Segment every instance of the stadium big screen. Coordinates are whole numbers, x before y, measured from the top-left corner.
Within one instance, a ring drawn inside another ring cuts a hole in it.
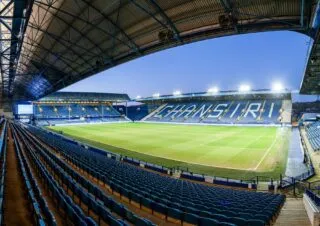
[[[33,113],[33,105],[29,104],[18,104],[17,107],[17,114],[20,115],[32,115]]]
[[[14,117],[20,121],[23,122],[28,123],[33,116],[33,105],[29,102],[19,102],[14,105],[13,113],[14,111]]]

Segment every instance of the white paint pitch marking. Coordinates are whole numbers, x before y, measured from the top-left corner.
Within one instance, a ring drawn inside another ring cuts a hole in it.
[[[272,148],[275,144],[278,138],[277,136],[276,138],[270,146],[266,151],[265,153],[257,165],[254,169],[255,170],[257,170],[260,165],[269,153],[270,152]]]

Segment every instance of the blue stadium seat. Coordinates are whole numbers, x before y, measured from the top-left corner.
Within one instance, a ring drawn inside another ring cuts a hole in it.
[[[178,180],[145,170],[130,164],[125,163],[109,158],[103,153],[96,150],[86,149],[57,135],[52,134],[38,128],[32,126],[28,126],[28,130],[47,143],[55,147],[58,152],[67,159],[75,163],[81,168],[91,172],[99,172],[104,178],[105,183],[115,192],[127,197],[130,201],[138,207],[152,209],[154,213],[159,213],[167,217],[187,222],[191,224],[199,224],[199,217],[213,219],[220,222],[239,223],[243,223],[243,220],[254,220],[256,215],[265,224],[269,223],[272,218],[277,215],[285,199],[284,195],[277,195],[266,193],[243,191],[205,185],[184,180]],[[95,210],[104,215],[108,216],[108,213],[99,206],[103,204],[108,209],[119,214],[123,219],[140,222],[131,214],[128,215],[127,210],[112,199],[99,192],[98,188],[94,185],[86,181],[82,176],[75,173],[63,163],[59,158],[43,149],[43,152],[47,154],[59,167],[63,167],[66,172],[74,178],[78,183],[87,188],[90,195],[84,194],[84,191],[75,188],[74,192],[80,194],[82,202],[88,203],[89,197],[101,197],[101,201]],[[67,176],[65,180],[69,180]]]

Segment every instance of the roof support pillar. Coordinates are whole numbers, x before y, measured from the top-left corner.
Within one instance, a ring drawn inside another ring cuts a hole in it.
[[[305,0],[301,0],[301,14],[299,15],[301,15],[300,19],[300,23],[301,27],[304,27],[304,14],[305,4]]]

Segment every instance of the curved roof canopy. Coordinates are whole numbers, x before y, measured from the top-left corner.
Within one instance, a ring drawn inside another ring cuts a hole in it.
[[[123,102],[131,100],[127,94],[109,93],[105,93],[83,92],[55,92],[53,93],[48,95],[44,97],[39,99],[39,101],[33,103],[52,102],[56,103],[58,102],[69,103],[81,101],[82,102]]]
[[[2,52],[1,59],[2,88],[5,95],[35,99],[65,87],[98,72],[147,54],[164,49],[200,40],[230,35],[264,31],[288,30],[297,31],[308,35],[312,34],[310,26],[316,6],[317,0],[170,0],[29,0],[3,0],[12,5],[12,28],[15,26],[15,18],[20,18],[21,23],[17,24],[18,29],[11,29],[12,37],[8,38],[1,33],[8,27],[2,22],[0,11],[1,44],[6,39],[11,39],[11,52],[6,55],[4,44],[0,47]],[[20,43],[15,50],[12,43],[15,37]],[[5,71],[7,62],[10,62],[9,69]],[[18,34],[13,36],[14,31]]]

